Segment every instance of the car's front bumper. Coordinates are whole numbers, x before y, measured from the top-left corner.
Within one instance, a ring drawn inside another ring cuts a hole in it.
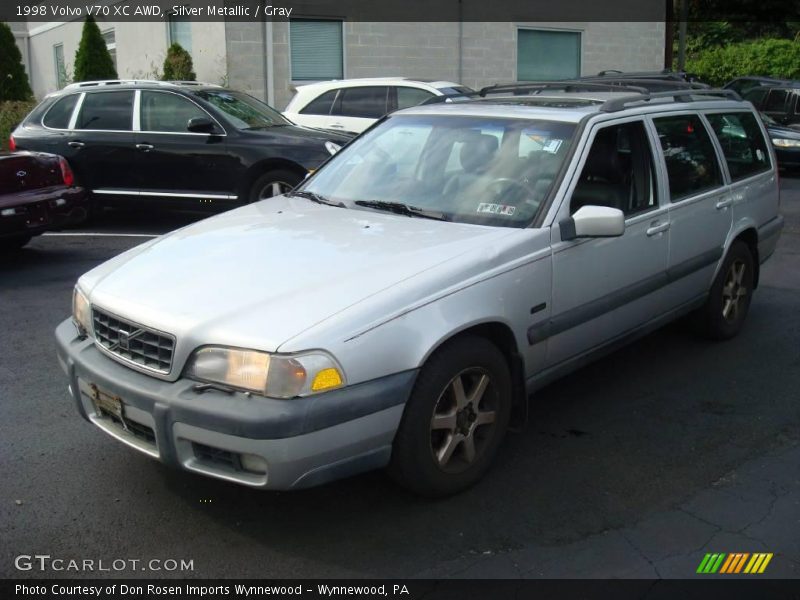
[[[281,400],[211,389],[201,392],[194,389],[198,383],[184,379],[169,383],[134,371],[102,354],[90,339],[80,339],[72,322],[66,319],[56,330],[58,359],[70,380],[69,390],[82,416],[118,440],[169,465],[254,487],[280,489],[307,487],[386,465],[390,457],[393,438],[416,376],[416,371],[407,371],[310,397],[291,400]],[[98,408],[97,395],[123,404],[121,420]]]

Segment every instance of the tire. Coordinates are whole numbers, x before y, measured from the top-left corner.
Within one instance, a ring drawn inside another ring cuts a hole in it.
[[[297,173],[286,169],[270,170],[263,174],[256,179],[251,186],[246,199],[248,203],[255,202],[284,193],[289,191],[302,181],[303,177]]]
[[[399,484],[421,495],[435,497],[454,494],[475,484],[487,470],[507,430],[512,404],[512,388],[510,371],[506,359],[496,346],[484,338],[469,335],[448,343],[431,356],[420,372],[408,402],[394,441],[389,473]],[[484,384],[479,397],[471,398],[480,388]],[[457,392],[461,382],[461,394]]]
[[[7,251],[13,251],[18,250],[25,246],[33,237],[29,235],[21,235],[2,239],[0,239],[0,249]]]
[[[744,242],[737,240],[732,245],[712,285],[705,305],[698,314],[702,334],[714,340],[726,340],[735,337],[742,328],[750,305],[754,284],[754,258],[749,248]]]

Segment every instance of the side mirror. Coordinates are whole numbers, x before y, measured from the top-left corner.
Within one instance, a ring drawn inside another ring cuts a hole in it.
[[[625,220],[624,213],[620,210],[615,208],[600,206],[587,205],[582,207],[570,217],[559,222],[561,237],[562,241],[569,241],[577,238],[598,237],[617,237],[623,235],[625,228]]]
[[[215,133],[216,128],[213,122],[209,118],[203,117],[195,117],[188,120],[187,125],[187,130],[196,133],[206,133],[210,134]]]

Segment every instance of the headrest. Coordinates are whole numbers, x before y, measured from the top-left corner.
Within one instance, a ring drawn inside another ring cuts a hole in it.
[[[493,157],[498,148],[498,138],[489,134],[476,134],[468,138],[462,146],[459,157],[462,168],[468,172],[473,172],[485,166]]]

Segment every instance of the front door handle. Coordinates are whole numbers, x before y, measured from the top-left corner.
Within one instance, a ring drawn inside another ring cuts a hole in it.
[[[660,223],[658,221],[654,221],[646,231],[647,236],[653,236],[666,231],[670,228],[670,222]]]
[[[148,152],[154,148],[155,147],[151,144],[145,143],[138,143],[140,144],[136,144],[136,148],[141,151],[146,152]]]
[[[731,205],[732,205],[733,201],[733,197],[726,197],[715,204],[716,209],[720,210],[726,208]]]
[[[67,145],[72,148],[74,148],[79,149],[84,147],[86,143],[79,141],[69,141]]]

